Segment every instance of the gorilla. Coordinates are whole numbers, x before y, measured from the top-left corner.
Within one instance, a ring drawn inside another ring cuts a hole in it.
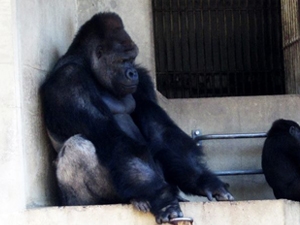
[[[202,152],[192,139],[177,126],[157,103],[154,87],[147,70],[133,63],[138,54],[138,48],[125,30],[121,19],[117,14],[108,12],[96,14],[80,28],[66,53],[59,59],[40,89],[44,119],[48,134],[54,147],[58,153],[56,161],[56,174],[61,195],[62,205],[84,205],[99,204],[132,203],[137,209],[145,212],[149,211],[155,216],[157,223],[168,222],[170,219],[183,216],[179,204],[179,190],[192,195],[207,196],[209,200],[233,200],[232,195],[227,191],[227,186],[214,175],[201,160]]]
[[[277,199],[282,198],[298,201],[300,201],[300,129],[299,125],[295,122],[290,120],[279,119],[274,122],[271,128],[267,133],[267,137],[264,144],[262,155],[262,166],[267,183],[268,183],[273,190],[274,194]]]

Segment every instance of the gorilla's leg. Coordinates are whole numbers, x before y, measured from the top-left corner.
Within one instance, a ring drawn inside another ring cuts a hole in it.
[[[184,216],[183,215],[178,202],[178,187],[170,185],[165,181],[160,169],[154,162],[150,153],[150,151],[148,155],[146,150],[145,152],[141,153],[139,157],[134,157],[128,158],[124,160],[125,157],[122,157],[123,161],[123,170],[127,172],[123,177],[118,180],[119,182],[118,186],[122,186],[126,182],[128,187],[128,181],[130,184],[130,188],[126,188],[123,192],[125,196],[130,196],[131,202],[138,210],[146,212],[150,211],[156,218],[157,223],[169,222],[170,219]]]
[[[94,145],[89,141],[79,135],[75,135],[68,139],[64,144],[58,155],[56,173],[62,196],[62,201],[63,205],[87,205],[105,203],[112,203],[119,199],[115,192],[106,168],[105,168],[99,164]]]
[[[147,212],[149,211],[154,214],[158,223],[167,222],[172,218],[178,217],[182,217],[183,215],[179,206],[177,197],[178,193],[178,189],[167,184],[151,159],[145,154],[143,158],[135,157],[129,157],[118,162],[122,165],[124,176],[117,178],[114,185],[112,181],[111,173],[103,166],[99,163],[94,145],[89,141],[79,135],[75,135],[67,140],[59,152],[57,160],[57,168],[56,172],[59,186],[62,194],[63,205],[83,205],[102,204],[123,203],[132,203],[134,207],[141,211]],[[130,197],[127,202],[118,195],[114,186],[123,187],[124,183],[131,184],[126,188],[122,188],[122,195]]]

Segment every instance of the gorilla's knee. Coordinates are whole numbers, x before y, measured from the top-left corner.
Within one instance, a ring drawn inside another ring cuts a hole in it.
[[[88,140],[79,135],[75,135],[68,139],[63,145],[57,157],[56,169],[56,173],[64,205],[85,205],[101,203],[103,200],[102,195],[106,199],[111,197],[112,199],[116,198],[109,178],[108,171],[99,163],[94,145]]]

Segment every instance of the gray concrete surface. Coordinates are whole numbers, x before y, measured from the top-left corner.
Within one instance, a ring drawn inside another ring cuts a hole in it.
[[[256,224],[271,225],[296,225],[300,224],[300,220],[299,213],[300,207],[299,203],[283,200],[265,200],[263,201],[224,202],[196,203],[182,203],[181,205],[183,212],[186,217],[190,217],[194,219],[194,225],[198,225],[202,224],[209,225],[252,225]],[[70,207],[65,207],[61,208],[53,207],[29,210],[25,212],[2,215],[0,213],[0,218],[1,224],[20,225],[28,224],[29,225],[66,225],[97,225],[110,224],[114,225],[118,224],[127,225],[155,225],[155,218],[149,213],[144,213],[134,210],[132,206],[128,205],[108,205],[106,206]]]

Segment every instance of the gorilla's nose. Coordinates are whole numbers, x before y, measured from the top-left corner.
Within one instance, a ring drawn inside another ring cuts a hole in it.
[[[125,74],[127,79],[134,81],[138,80],[138,74],[136,70],[137,69],[131,68],[130,68],[126,70]]]

